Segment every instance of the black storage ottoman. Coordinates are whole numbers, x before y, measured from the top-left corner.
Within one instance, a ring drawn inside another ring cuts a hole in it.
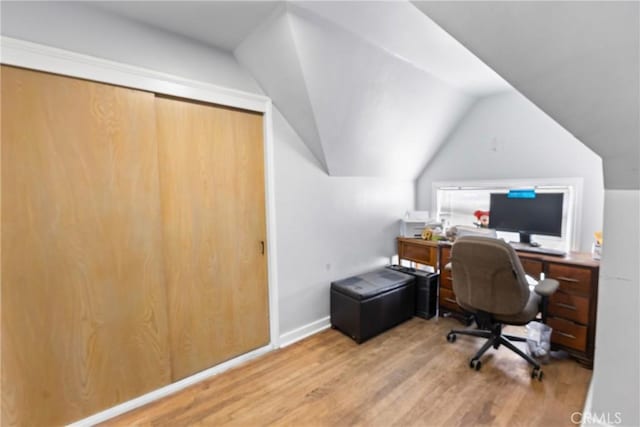
[[[330,302],[331,308],[331,326],[340,330],[360,343],[412,317],[415,310],[415,300],[414,277],[406,274],[383,268],[378,270],[338,281],[332,282]]]

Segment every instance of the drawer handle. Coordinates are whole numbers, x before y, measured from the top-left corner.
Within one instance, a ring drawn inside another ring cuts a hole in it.
[[[444,297],[445,301],[457,304],[457,301],[450,298],[445,298]]]
[[[577,338],[573,335],[569,334],[559,331],[555,330],[557,331],[553,331],[559,335],[572,339],[576,339]]]
[[[560,303],[555,303],[555,305],[556,305],[563,308],[570,310],[576,311],[577,309],[577,307],[568,304]]]
[[[579,280],[563,276],[560,276],[556,278],[559,280],[568,282],[577,283],[579,282]]]

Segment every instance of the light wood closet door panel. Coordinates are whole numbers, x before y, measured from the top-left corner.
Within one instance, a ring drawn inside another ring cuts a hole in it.
[[[168,295],[171,353],[173,380],[179,379],[269,343],[269,324],[266,253],[262,253],[262,241],[266,243],[262,115],[255,113],[177,99],[157,97],[156,102],[164,241]]]
[[[47,74],[2,66],[2,386],[2,425],[42,425],[61,424],[76,420],[169,383],[170,369],[161,237],[154,99],[153,94]]]

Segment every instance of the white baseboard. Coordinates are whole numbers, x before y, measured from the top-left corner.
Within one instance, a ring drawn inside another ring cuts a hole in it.
[[[330,315],[298,328],[280,335],[280,348],[283,348],[319,332],[329,328],[330,326]]]
[[[273,346],[270,344],[237,357],[178,381],[118,405],[75,422],[69,425],[71,427],[78,427],[93,426],[130,411],[175,393],[201,381],[212,377],[250,360],[254,359],[273,350]]]

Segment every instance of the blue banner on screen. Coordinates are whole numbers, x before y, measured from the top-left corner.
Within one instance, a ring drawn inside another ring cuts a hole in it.
[[[534,189],[518,189],[514,190],[510,190],[507,197],[510,198],[531,199],[535,198],[536,194]]]

